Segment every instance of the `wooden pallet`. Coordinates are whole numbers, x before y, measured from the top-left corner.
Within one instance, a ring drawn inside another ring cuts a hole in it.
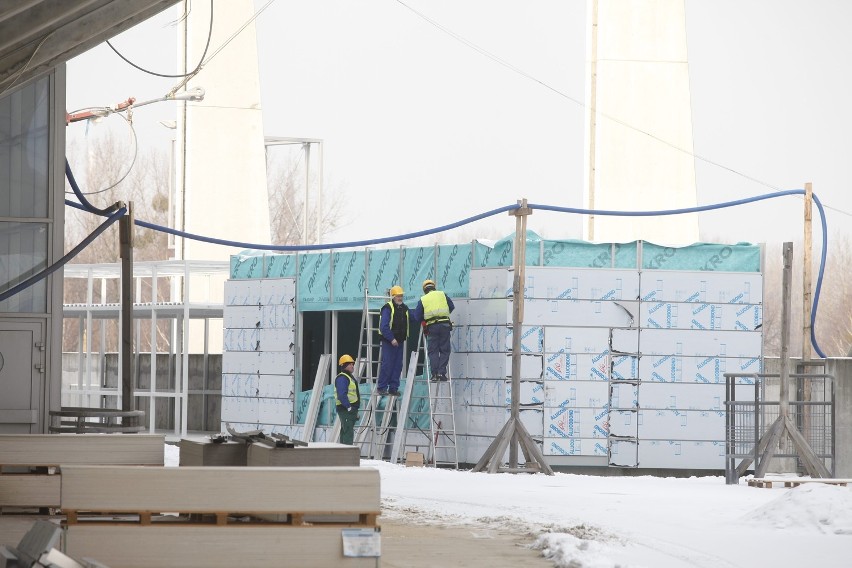
[[[847,484],[852,483],[852,479],[846,479],[826,478],[822,479],[818,478],[810,479],[812,478],[758,478],[746,480],[749,486],[761,488],[772,488],[773,484],[779,484],[783,483],[783,486],[788,488],[792,487],[796,487],[802,484],[809,483],[818,483],[842,486],[845,487]]]
[[[28,511],[39,511],[49,513],[59,507],[60,499],[61,472],[59,466],[66,464],[105,464],[164,465],[164,435],[132,435],[78,434],[74,435],[0,435],[0,513],[7,514]]]
[[[224,526],[233,525],[238,526],[267,525],[271,524],[295,527],[309,527],[317,525],[362,528],[375,528],[379,526],[378,522],[379,512],[328,511],[324,512],[295,512],[274,514],[242,511],[236,512],[219,512],[201,511],[163,514],[150,511],[117,511],[101,512],[70,510],[63,510],[64,519],[62,526],[101,524],[106,525],[114,524],[129,525],[160,525],[169,524],[185,526]]]
[[[244,467],[200,466],[155,468],[128,466],[69,466],[62,469],[61,507],[65,515],[65,552],[75,556],[96,558],[106,564],[126,567],[145,566],[205,567],[262,566],[280,563],[307,568],[333,566],[375,567],[378,559],[343,557],[343,533],[355,529],[379,532],[380,474],[375,468],[349,467]]]

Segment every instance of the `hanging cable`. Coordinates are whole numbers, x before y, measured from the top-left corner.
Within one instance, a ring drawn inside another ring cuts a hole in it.
[[[122,176],[114,183],[102,189],[89,192],[80,192],[89,196],[103,193],[117,186],[127,178],[131,172],[134,166],[138,156],[138,141],[135,129],[131,120],[126,117],[122,114],[118,114],[127,124],[131,131],[133,144],[133,155],[130,164]],[[76,192],[71,192],[65,191],[66,194],[74,193]]]
[[[77,197],[80,202],[84,206],[84,210],[104,216],[107,216],[118,207],[117,203],[102,209],[96,207],[89,202],[79,187],[74,176],[66,157],[65,171],[66,176],[72,188],[73,192]],[[67,199],[65,203],[69,203]]]
[[[200,71],[210,45],[212,36],[213,18],[213,0],[210,1],[210,18],[207,42],[197,65],[191,72],[182,74],[163,74],[148,70],[132,62],[118,51],[108,39],[106,43],[120,58],[133,67],[143,72],[154,76],[166,78],[177,78],[192,77]]]
[[[62,267],[75,257],[87,246],[117,220],[124,215],[127,211],[125,207],[119,207],[97,228],[70,251],[56,262],[43,270],[14,286],[0,293],[0,302],[4,301],[45,278]]]
[[[142,227],[198,241],[247,249],[289,252],[325,250],[368,246],[411,239],[450,230],[497,214],[518,209],[520,205],[514,204],[495,209],[438,227],[400,235],[367,240],[311,245],[271,245],[233,241],[202,236],[135,219],[135,224]],[[599,210],[555,206],[529,203],[528,207],[532,209],[579,214],[609,216],[635,216],[639,217],[677,215],[726,208],[786,196],[806,195],[804,189],[782,191],[715,204],[671,210],[649,211],[633,211]],[[827,255],[827,223],[823,206],[814,192],[813,197],[820,215],[822,231],[822,249],[819,272],[812,305],[811,328],[811,339],[814,349],[821,358],[826,357],[816,341],[815,330],[816,317]],[[96,210],[85,200],[86,206],[66,200],[67,205],[103,215],[105,210]],[[66,172],[70,181],[74,179],[66,160]],[[84,198],[81,192],[78,196],[84,202]],[[76,187],[76,182],[72,182],[72,187]]]

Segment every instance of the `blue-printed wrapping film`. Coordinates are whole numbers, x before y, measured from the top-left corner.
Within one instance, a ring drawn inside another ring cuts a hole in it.
[[[642,261],[643,269],[652,270],[691,270],[737,272],[760,272],[760,246],[747,243],[731,245],[708,243],[698,243],[684,247],[667,247],[645,242],[642,247]]]
[[[435,246],[413,247],[403,249],[402,253],[403,265],[403,283],[401,284],[405,291],[404,299],[412,309],[422,295],[422,282],[427,279],[435,279],[434,269],[435,259]]]
[[[263,272],[263,255],[259,253],[255,254],[248,251],[243,251],[245,252],[238,255],[232,255],[230,259],[230,279],[251,279],[262,278]]]
[[[370,291],[370,295],[381,296],[386,296],[392,286],[400,285],[401,248],[394,249],[372,250],[367,251],[367,287]],[[402,287],[408,293],[404,295],[404,301],[406,296],[413,298],[414,296]]]
[[[469,295],[469,280],[472,257],[472,245],[442,245],[438,247],[437,278],[437,287],[452,297],[465,298]]]
[[[367,285],[365,271],[366,251],[357,251],[335,252],[331,255],[333,259],[333,287],[334,309],[362,310],[364,306],[364,293]]]
[[[265,278],[295,277],[297,273],[297,269],[296,254],[267,254],[265,258]]]

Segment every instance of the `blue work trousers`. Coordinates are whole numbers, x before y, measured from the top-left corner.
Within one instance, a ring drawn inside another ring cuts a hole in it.
[[[433,377],[437,375],[447,375],[451,348],[450,335],[451,337],[451,327],[449,323],[436,323],[428,326],[427,345],[427,351],[429,359],[431,373]]]
[[[381,361],[377,386],[378,390],[398,391],[400,386],[400,379],[403,363],[404,347],[404,343],[400,343],[395,347],[389,342],[382,338],[381,353]]]

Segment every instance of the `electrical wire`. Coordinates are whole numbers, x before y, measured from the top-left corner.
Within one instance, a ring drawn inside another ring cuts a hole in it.
[[[57,32],[59,27],[48,34],[40,41],[27,61],[17,73],[13,81],[0,92],[0,97],[4,96],[8,92],[14,87],[29,67],[39,50],[52,35]]]
[[[250,24],[275,0],[269,0],[265,5],[258,10],[221,45],[205,60],[202,56],[202,60],[199,64],[199,67],[207,64],[219,53],[234,39]],[[181,81],[171,89],[170,93],[175,93],[182,87],[187,84],[190,79],[196,74],[194,73],[184,76],[183,81]]]
[[[130,164],[124,174],[113,184],[105,188],[99,190],[88,192],[80,192],[84,195],[89,195],[89,196],[103,193],[115,187],[125,180],[131,172],[137,160],[138,154],[138,141],[135,129],[131,120],[120,113],[112,113],[116,114],[125,120],[131,131],[133,143],[133,155]],[[77,193],[65,191],[66,194]]]
[[[124,61],[136,69],[148,74],[159,77],[168,78],[190,78],[195,75],[200,71],[211,42],[213,23],[213,8],[214,0],[210,1],[210,18],[208,36],[204,50],[195,69],[189,73],[179,74],[164,74],[148,70],[132,62],[115,48],[109,40],[106,40],[106,44]]]
[[[70,251],[56,262],[34,275],[14,286],[0,293],[0,303],[35,284],[61,268],[76,256],[110,226],[127,212],[126,208],[122,207],[113,212],[105,221]]]
[[[583,101],[573,97],[504,60],[446,27],[412,7],[402,0],[395,1],[425,21],[464,45],[516,73],[573,102],[577,105],[636,132],[649,137],[661,143],[707,164],[729,172],[759,185],[778,191],[780,188],[769,183],[712,160],[691,150],[684,149],[662,138],[640,128],[634,126],[614,116],[587,105]],[[825,206],[844,215],[852,216],[849,212],[835,208]]]

